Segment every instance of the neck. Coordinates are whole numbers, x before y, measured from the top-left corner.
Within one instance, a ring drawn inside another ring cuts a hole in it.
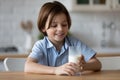
[[[58,43],[60,42],[56,43],[58,44],[54,44],[57,50],[60,51],[62,47],[63,43],[63,42]]]
[[[62,47],[63,43],[64,45],[64,41],[65,40],[61,41],[52,42],[56,49],[56,50],[60,51]]]

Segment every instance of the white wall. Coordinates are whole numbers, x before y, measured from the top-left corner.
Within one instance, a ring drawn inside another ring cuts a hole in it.
[[[21,29],[20,24],[20,23],[23,19],[24,21],[28,20],[32,20],[34,25],[33,36],[35,41],[37,40],[37,36],[39,32],[38,32],[36,23],[39,10],[42,4],[46,2],[47,1],[53,1],[51,0],[15,0],[0,0],[0,47],[3,46],[9,46],[14,45],[23,50],[24,52],[24,46],[26,38],[26,33]],[[115,26],[117,27],[115,30],[115,35],[112,35],[112,46],[116,47],[120,47],[120,43],[118,43],[120,39],[119,36],[120,32],[118,29],[120,25],[120,12],[74,12],[76,13],[70,12],[71,18],[72,18],[72,22],[71,33],[79,38],[89,46],[93,47],[95,46],[99,46],[101,45],[102,35],[103,29],[102,31],[102,26],[103,22],[107,23],[108,25],[110,22],[114,22]],[[66,5],[70,6],[69,5],[69,0],[58,0],[60,1]],[[106,38],[109,39],[109,38],[110,37]],[[108,33],[107,35],[109,35]]]
[[[97,46],[100,47],[101,45],[101,40],[104,38],[102,37],[103,31],[103,23],[105,22],[107,26],[112,22],[115,24],[113,26],[115,27],[113,32],[110,32],[110,28],[108,26],[106,36],[107,36],[106,39],[108,44],[106,44],[110,46],[112,45],[114,47],[120,47],[120,42],[119,44],[120,38],[119,39],[120,31],[120,23],[119,25],[120,21],[120,12],[83,12],[79,13],[71,13],[73,24],[71,29],[72,29],[71,31],[82,40],[90,46],[95,47],[93,46]]]

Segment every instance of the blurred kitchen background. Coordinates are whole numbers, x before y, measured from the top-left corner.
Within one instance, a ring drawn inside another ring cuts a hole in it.
[[[115,52],[120,52],[120,0],[58,0],[64,4],[70,13],[72,21],[72,25],[70,31],[73,36],[75,36],[81,40],[89,46],[98,52],[108,52],[106,53]],[[38,35],[40,34],[37,28],[37,19],[39,11],[41,7],[44,3],[50,1],[54,1],[52,0],[0,0],[0,54],[5,54],[9,53],[16,54],[25,54],[29,52],[34,42],[38,40]],[[0,69],[3,70],[4,70],[2,63],[0,61]]]
[[[120,52],[120,0],[58,0],[64,4],[70,13],[72,21],[72,25],[70,31],[73,36],[75,36],[81,40],[89,46],[99,52],[108,52],[108,53],[113,51],[118,52]],[[0,0],[0,53],[4,53],[5,54],[11,52],[14,54],[25,54],[27,50],[28,52],[32,46],[34,43],[34,42],[38,40],[38,35],[40,34],[37,28],[37,21],[38,13],[41,7],[44,3],[50,1],[54,1],[52,0]],[[27,27],[30,26],[30,29]]]
[[[120,46],[120,0],[58,0],[63,3],[69,11],[72,19],[72,24],[70,32],[75,36],[82,40],[85,43],[89,46],[96,49],[97,48],[111,48],[109,47],[115,48],[119,48]],[[25,53],[26,49],[27,48],[31,47],[38,38],[39,32],[37,28],[37,19],[40,8],[45,2],[50,1],[54,1],[52,0],[16,0],[0,0],[0,50],[1,52],[6,51],[4,52],[14,51],[12,52],[17,51],[17,53]],[[32,27],[31,30],[32,31],[26,31],[26,30],[21,27],[23,27],[28,24],[28,25]],[[75,1],[78,1],[76,4]]]

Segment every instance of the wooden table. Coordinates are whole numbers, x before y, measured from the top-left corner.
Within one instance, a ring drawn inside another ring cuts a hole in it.
[[[120,80],[120,70],[108,70],[110,71],[106,70],[106,71],[92,72],[88,71],[88,72],[81,73],[83,74],[79,76],[65,76],[51,75],[36,74],[29,73],[28,75],[28,73],[20,72],[0,72],[0,80]]]

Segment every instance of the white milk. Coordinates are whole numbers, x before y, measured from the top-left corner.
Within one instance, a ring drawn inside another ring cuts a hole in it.
[[[69,46],[69,55],[68,60],[69,62],[78,63],[79,59],[80,58],[82,54],[81,53],[81,47],[79,46]],[[77,71],[79,72],[76,72],[76,75],[80,75],[79,68]]]
[[[77,63],[79,59],[79,57],[82,55],[70,55],[69,58],[69,62],[72,62]]]

